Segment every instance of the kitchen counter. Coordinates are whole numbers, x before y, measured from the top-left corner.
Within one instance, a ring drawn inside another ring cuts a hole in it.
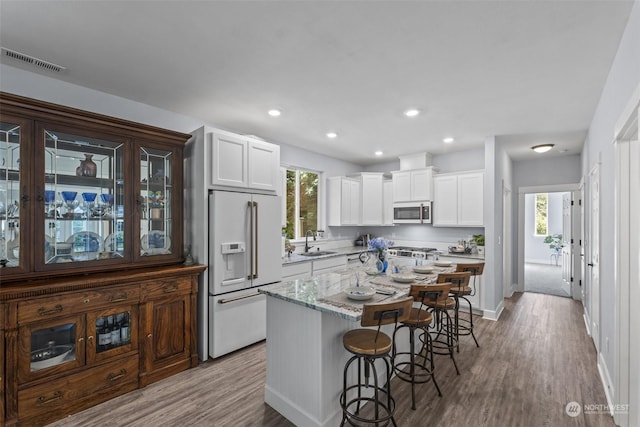
[[[265,287],[259,291],[267,295],[267,375],[265,387],[265,402],[297,426],[302,427],[327,427],[339,425],[342,415],[339,398],[342,387],[342,371],[351,354],[344,349],[342,338],[345,332],[359,327],[363,303],[390,301],[407,295],[410,284],[392,282],[386,275],[368,276],[359,265],[305,279],[294,280]],[[359,274],[360,286],[370,286],[383,291],[392,291],[391,295],[376,294],[370,301],[354,301],[346,299],[343,292],[347,287],[355,286],[355,273]],[[406,351],[409,341],[406,331],[402,330],[398,335],[399,351]],[[437,275],[415,275],[426,283],[435,282]],[[393,325],[386,325],[381,329],[390,336],[393,334]],[[451,271],[455,269],[453,265],[439,271]],[[379,368],[378,374],[383,376],[384,370]]]
[[[327,250],[335,253],[317,256],[305,256],[295,252],[290,255],[292,256],[286,256],[282,258],[282,264],[285,265],[295,263],[303,262],[307,262],[315,260],[348,255],[357,254],[364,251],[368,249],[361,246],[346,246],[343,247],[327,249]],[[310,252],[314,252],[312,249]]]

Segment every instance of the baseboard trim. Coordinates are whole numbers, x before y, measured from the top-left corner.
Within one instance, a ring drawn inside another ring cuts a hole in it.
[[[606,363],[601,352],[598,355],[598,359],[597,366],[601,381],[604,387],[605,394],[610,414],[613,418],[614,414],[614,402],[612,394],[614,389],[613,388],[613,384],[607,368]],[[592,403],[598,403],[597,401]]]
[[[499,318],[501,314],[504,309],[504,301],[500,301],[495,311],[491,310],[483,310],[483,318],[489,320],[497,321]]]
[[[583,318],[585,325],[586,331],[588,336],[591,337],[592,335],[591,336],[590,325],[589,327],[590,322],[586,314],[587,313],[583,313]]]

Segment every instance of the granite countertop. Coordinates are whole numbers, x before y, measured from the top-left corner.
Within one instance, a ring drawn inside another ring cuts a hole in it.
[[[278,283],[260,288],[259,292],[289,302],[305,306],[311,309],[332,314],[348,320],[356,321],[360,320],[363,304],[387,301],[407,296],[411,283],[397,283],[387,274],[369,275],[364,271],[362,266],[353,266],[340,270],[315,276],[305,279],[299,279]],[[360,285],[370,287],[377,291],[372,299],[364,301],[359,301],[348,299],[345,294],[345,290],[356,285],[356,274]],[[408,267],[401,274],[414,276],[415,283],[422,283],[426,284],[435,283],[438,273],[455,271],[455,263],[448,267],[435,267],[432,274],[417,274]]]

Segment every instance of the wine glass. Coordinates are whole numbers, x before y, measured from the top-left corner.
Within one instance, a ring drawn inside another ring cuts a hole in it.
[[[112,208],[114,201],[114,195],[112,194],[102,194],[100,195],[103,205],[105,206],[105,210],[103,216],[108,217],[110,217],[112,213]]]
[[[78,204],[76,200],[77,192],[67,191],[62,191],[61,193],[67,209],[65,215],[66,217],[70,218],[74,218],[74,211]]]
[[[85,216],[88,217],[89,216],[88,212],[92,212],[97,194],[97,193],[82,192],[82,197],[84,201],[83,210],[85,212]]]
[[[45,206],[46,212],[45,212],[47,217],[51,217],[54,216],[55,212],[55,204],[53,203],[55,200],[55,191],[53,190],[45,190]]]

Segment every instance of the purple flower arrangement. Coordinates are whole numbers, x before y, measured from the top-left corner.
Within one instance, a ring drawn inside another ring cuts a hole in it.
[[[385,251],[394,244],[394,242],[389,240],[387,240],[382,237],[378,237],[376,238],[370,239],[368,242],[368,246],[370,250],[374,250],[380,253]]]

